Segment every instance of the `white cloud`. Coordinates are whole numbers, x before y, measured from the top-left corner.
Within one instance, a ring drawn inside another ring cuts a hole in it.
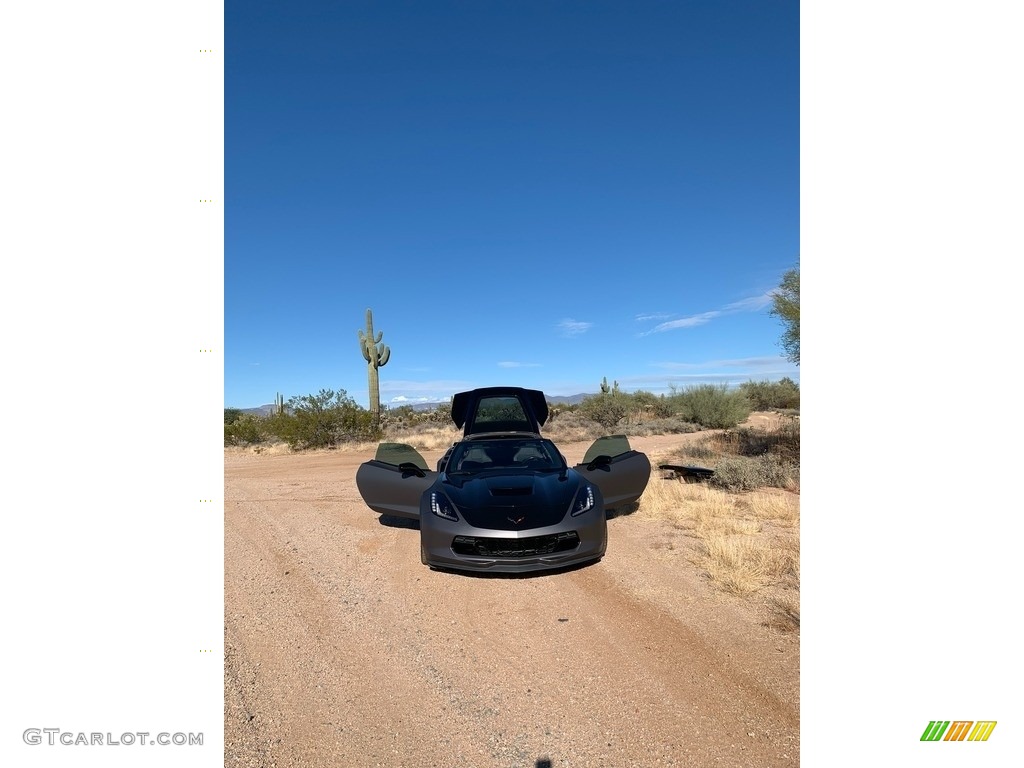
[[[723,313],[720,311],[708,311],[700,314],[662,323],[640,335],[647,335],[687,327],[693,327],[705,324]]]
[[[766,356],[758,357],[707,361],[698,363],[670,362],[664,362],[652,364],[656,367],[671,371],[702,370],[739,367],[751,369],[761,369],[767,367],[788,369],[790,365],[782,356]]]
[[[560,331],[562,336],[566,337],[570,337],[582,334],[589,330],[593,325],[593,323],[573,320],[574,319],[563,319],[557,326]]]
[[[759,311],[770,305],[772,302],[774,294],[774,290],[757,296],[744,299],[730,304],[725,307],[724,312]]]
[[[674,320],[663,322],[638,335],[643,336],[683,328],[688,328],[703,325],[720,316],[742,312],[753,312],[760,311],[771,304],[774,291],[770,291],[759,295],[746,298],[729,304],[721,309],[709,311]],[[659,319],[657,315],[637,316],[637,320],[648,320]]]
[[[418,403],[440,403],[449,402],[454,393],[470,390],[477,386],[474,382],[453,380],[428,380],[424,381],[406,380],[388,380],[379,382],[382,395],[389,396],[388,402],[396,405]]]

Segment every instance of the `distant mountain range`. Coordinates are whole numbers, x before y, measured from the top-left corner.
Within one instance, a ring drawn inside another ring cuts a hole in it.
[[[576,405],[582,402],[586,398],[594,395],[586,393],[581,393],[570,396],[549,396],[546,398],[548,403],[554,405]],[[274,411],[274,404],[268,404],[257,407],[238,409],[245,414],[251,414],[265,416],[271,415]],[[424,411],[433,410],[443,404],[447,404],[447,401],[440,401],[436,402],[428,402],[411,404],[413,411]]]

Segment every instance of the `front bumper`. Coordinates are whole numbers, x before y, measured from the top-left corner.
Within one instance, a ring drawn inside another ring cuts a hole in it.
[[[430,567],[468,571],[506,573],[523,573],[556,569],[597,560],[605,554],[607,543],[607,526],[604,509],[596,509],[577,518],[568,517],[557,525],[520,531],[504,531],[474,528],[464,521],[452,522],[437,517],[428,512],[421,516],[421,561]],[[579,541],[573,546],[573,537],[565,534],[575,534]]]

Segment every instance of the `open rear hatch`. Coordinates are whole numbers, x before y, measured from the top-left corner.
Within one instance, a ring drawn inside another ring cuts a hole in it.
[[[492,387],[472,390],[454,395],[452,400],[451,417],[456,426],[463,429],[465,437],[481,434],[498,433],[519,433],[538,434],[548,415],[548,408],[544,392],[516,387]]]

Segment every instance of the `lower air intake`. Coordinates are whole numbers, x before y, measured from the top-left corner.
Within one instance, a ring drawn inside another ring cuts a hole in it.
[[[458,536],[453,539],[452,549],[455,554],[482,557],[520,558],[564,552],[576,549],[581,542],[575,531],[563,533],[518,539]]]

